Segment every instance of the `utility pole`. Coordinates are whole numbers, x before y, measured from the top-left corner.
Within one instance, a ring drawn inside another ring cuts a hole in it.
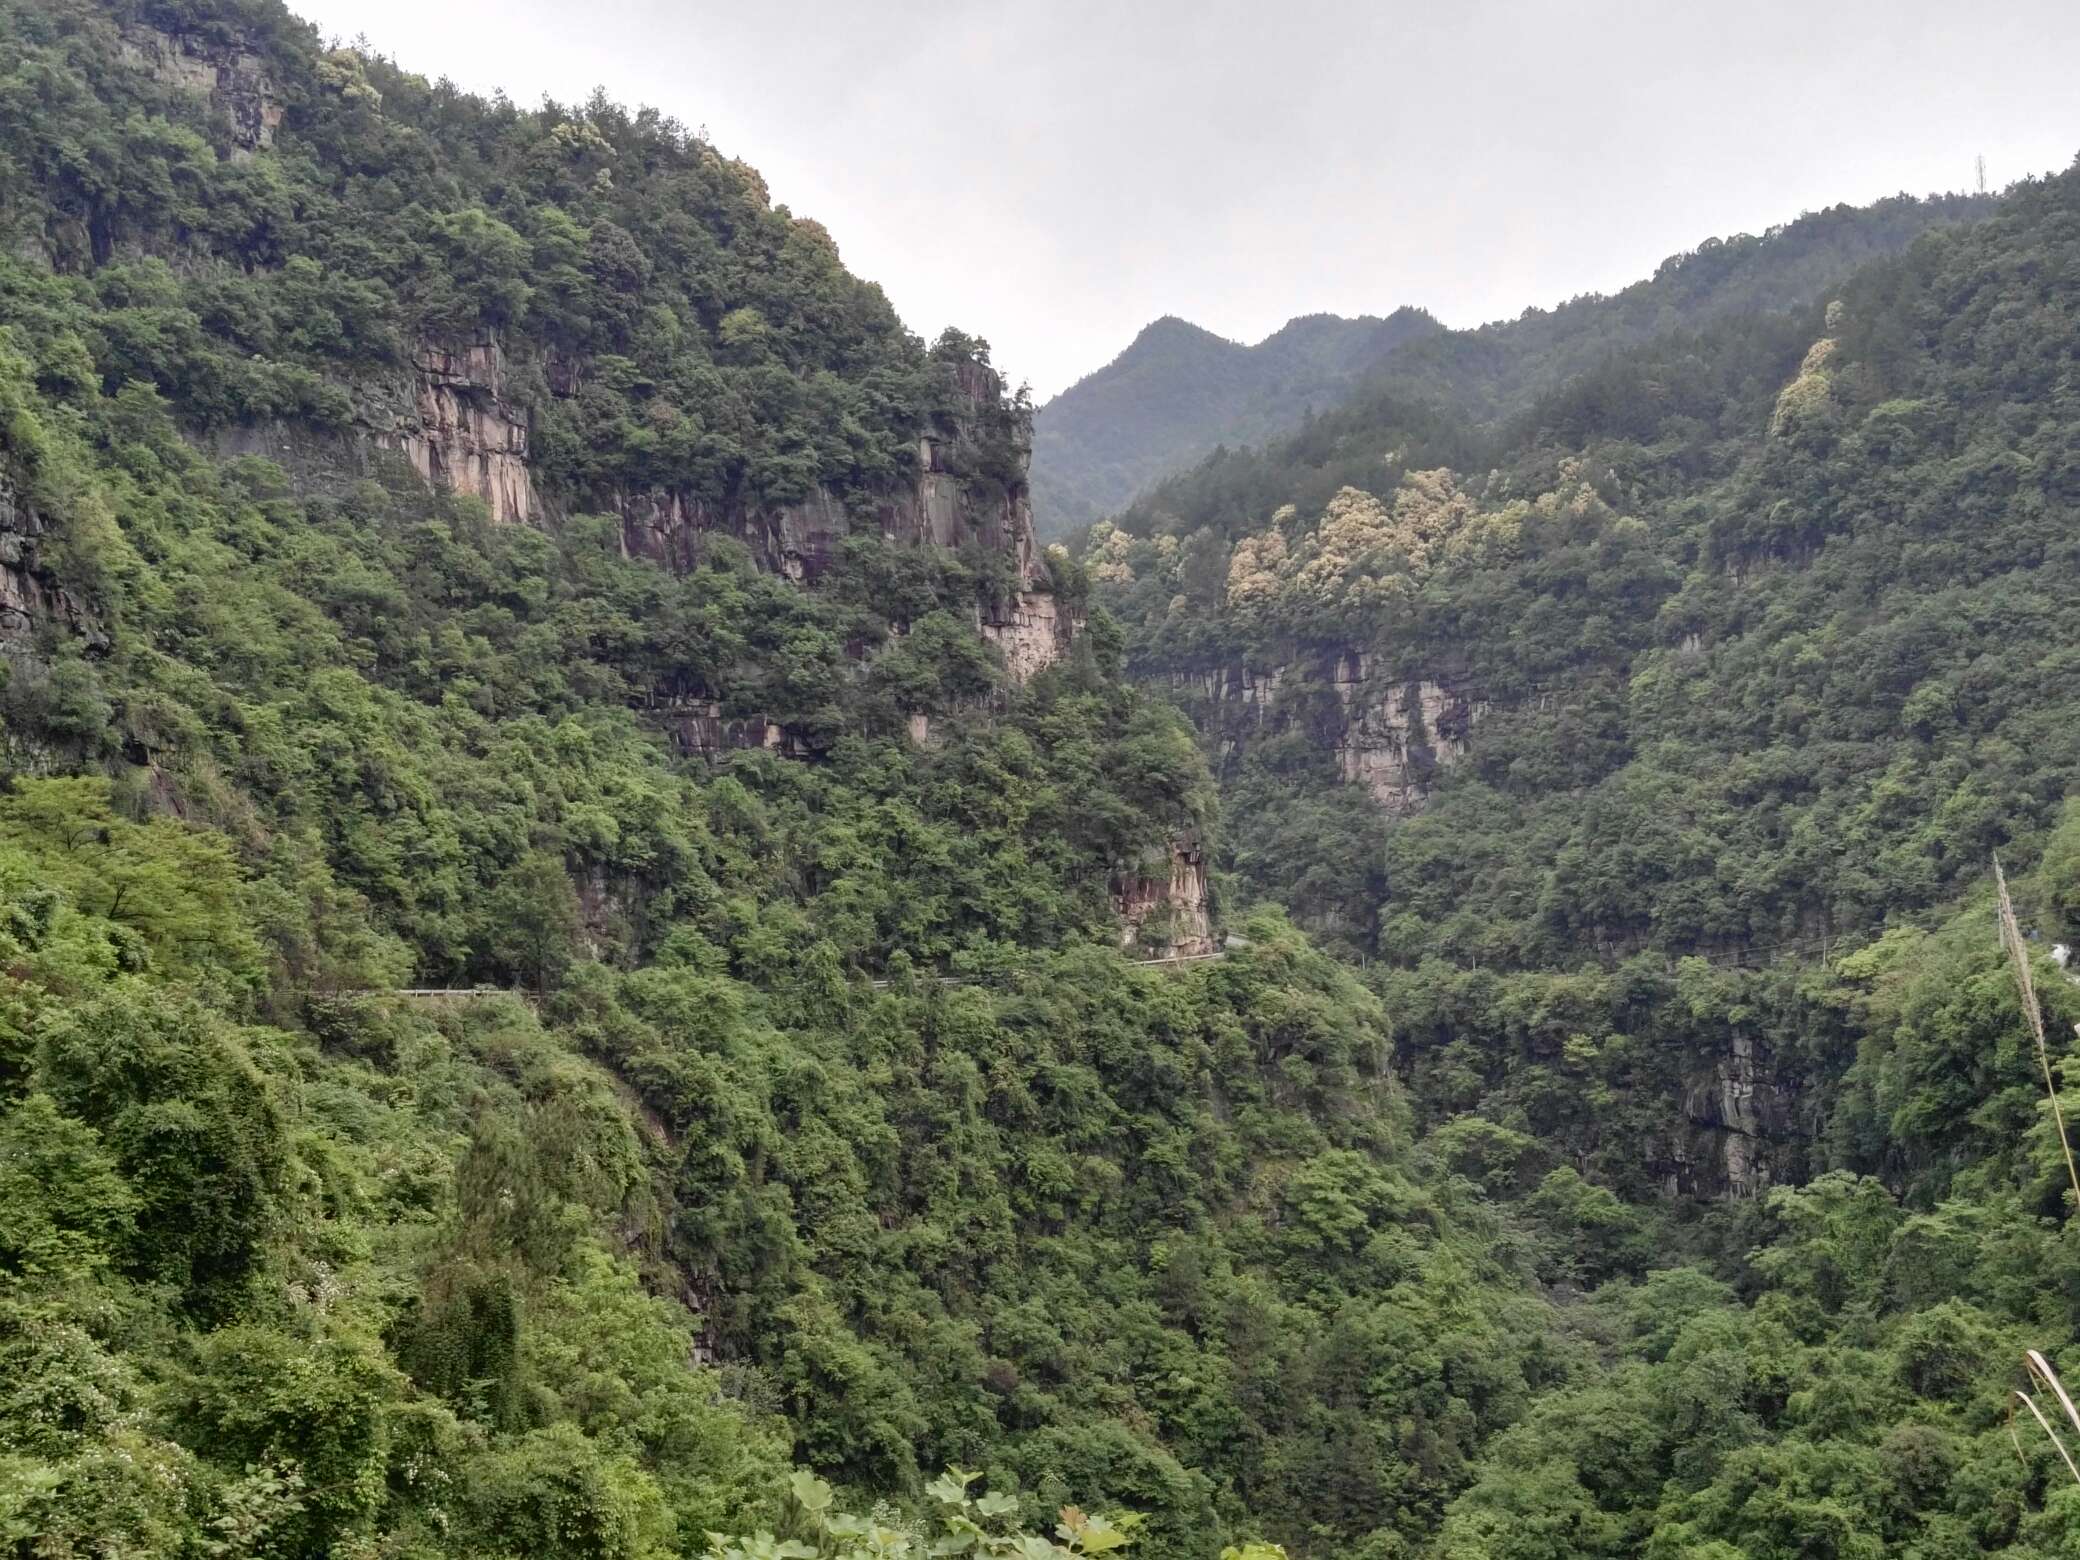
[[[1984,195],[1987,191],[1985,158],[1982,153],[1975,157],[1975,168],[1978,194]]]

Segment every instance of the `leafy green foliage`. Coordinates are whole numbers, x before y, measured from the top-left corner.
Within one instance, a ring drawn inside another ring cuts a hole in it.
[[[985,384],[986,347],[955,332],[927,351],[741,163],[609,101],[523,112],[318,43],[271,4],[0,4],[0,502],[9,598],[0,704],[0,1542],[20,1553],[663,1556],[1160,1555],[2054,1554],[2070,1546],[2074,1504],[2047,1445],[2016,1456],[2001,1427],[2006,1361],[2080,1337],[2080,1279],[2036,1061],[1972,885],[1997,844],[2046,943],[2080,905],[2063,682],[2072,181],[2038,187],[1830,293],[1843,265],[1964,209],[1897,203],[1685,261],[1642,290],[1500,331],[1404,342],[1405,379],[1300,433],[1295,461],[1221,459],[1060,570],[1061,602],[1101,596],[1072,656],[1018,686],[976,625],[1019,584],[1005,553],[836,537],[806,590],[713,530],[675,572],[628,558],[614,505],[643,492],[738,517],[828,489],[868,512],[907,481],[947,398]],[[541,528],[505,525],[374,451],[422,354],[498,343],[546,506]],[[1361,648],[1383,667],[1476,683],[1486,711],[1460,764],[1425,770],[1426,812],[1383,818],[1316,740],[1344,697],[1308,655]],[[1120,954],[1115,878],[1185,833],[1228,855],[1215,906],[1241,935],[1222,960],[1137,969]],[[1213,777],[1185,716],[1123,673],[1182,678],[1291,655],[1299,722],[1249,732]],[[999,399],[945,460],[965,493],[1012,498],[1024,408]],[[1686,1197],[1738,1134],[1768,1146],[1736,1200]],[[1733,967],[1817,927],[1845,939],[1817,966]],[[2040,959],[2050,1030],[2069,1031],[2080,997]]]
[[[1944,227],[1817,294],[1832,221],[1769,239],[1752,256],[1807,254],[1762,315],[1715,321],[1710,286],[1660,321],[1627,323],[1622,300],[1569,306],[1601,321],[1592,361],[1570,356],[1560,315],[1489,332],[1484,366],[1453,338],[1407,345],[1379,386],[1280,446],[1212,460],[1090,534],[1084,563],[1127,632],[1131,667],[1180,695],[1220,753],[1228,867],[1241,891],[1281,898],[1304,926],[1370,963],[1425,1150],[1504,1217],[1514,1252],[1551,1294],[1589,1298],[1544,1324],[1550,1370],[1529,1411],[1484,1445],[1436,1531],[1437,1553],[1477,1555],[2051,1553],[2070,1497],[2048,1447],[2017,1460],[2000,1423],[2012,1364],[2032,1339],[2071,1348],[2067,1187],[2032,1046],[1985,907],[1989,856],[2042,864],[2020,892],[2058,1068],[2080,1012],[2044,954],[2072,932],[2070,627],[2073,412],[2062,379],[2079,336],[2070,277],[2078,173],[2015,188],[1983,221]],[[1407,816],[1384,815],[1348,778],[1362,702],[1421,683],[1461,726],[1441,734],[1406,718]],[[1646,1318],[1648,1296],[1683,1297],[1682,1315]]]
[[[796,1470],[790,1486],[804,1538],[777,1539],[769,1532],[742,1539],[711,1533],[707,1560],[898,1560],[911,1555],[976,1555],[1018,1560],[1052,1560],[1111,1552],[1130,1545],[1140,1520],[1133,1513],[1094,1518],[1073,1506],[1062,1507],[1054,1532],[1058,1543],[1039,1534],[1014,1531],[1003,1521],[1017,1511],[1019,1502],[995,1491],[976,1497],[969,1490],[982,1474],[950,1469],[930,1482],[925,1493],[936,1504],[937,1537],[924,1524],[891,1525],[881,1512],[867,1519],[834,1511],[834,1488],[807,1470]]]

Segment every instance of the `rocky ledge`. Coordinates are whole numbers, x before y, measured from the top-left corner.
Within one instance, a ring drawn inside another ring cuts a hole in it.
[[[1205,854],[1197,837],[1187,836],[1172,841],[1166,856],[1129,865],[1114,875],[1113,904],[1121,926],[1121,946],[1145,958],[1206,956],[1216,951],[1210,909],[1209,881]]]

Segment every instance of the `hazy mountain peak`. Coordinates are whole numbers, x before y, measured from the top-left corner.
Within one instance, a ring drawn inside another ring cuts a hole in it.
[[[1296,426],[1309,407],[1332,404],[1400,342],[1442,328],[1422,309],[1402,308],[1384,316],[1299,315],[1251,347],[1171,314],[1147,324],[1114,360],[1049,401],[1036,420],[1033,478],[1036,516],[1044,533],[1056,534],[1123,506],[1154,481],[1191,463],[1219,444],[1256,443]]]

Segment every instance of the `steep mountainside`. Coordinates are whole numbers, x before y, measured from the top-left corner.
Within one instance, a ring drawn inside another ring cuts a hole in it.
[[[1874,1402],[1829,1425],[1816,1402],[1780,1397],[1751,1349],[1787,1347],[1796,1371],[1847,1367],[1834,1315],[1878,1317],[1877,1339],[1943,1339],[1963,1350],[1960,1402],[2017,1324],[2064,1333],[2073,1323],[2040,1258],[2008,1270],[1971,1236],[1936,1277],[1898,1247],[1910,1229],[2054,1229],[2067,1209],[1983,894],[1991,856],[2046,864],[2022,902],[2041,945],[2075,938],[2072,866],[2080,822],[2071,602],[2080,590],[2080,170],[2013,190],[1990,217],[1929,234],[1798,309],[1606,340],[1596,361],[1511,414],[1492,374],[1458,372],[1480,343],[1440,337],[1397,353],[1398,383],[1256,456],[1211,461],[1092,534],[1084,564],[1128,627],[1131,666],[1192,710],[1223,786],[1228,872],[1361,960],[1395,1020],[1397,1067],[1433,1135],[1506,1129],[1640,1204],[1665,1195],[1757,1200],[1829,1242],[1873,1242],[1803,1288],[1803,1317],[1772,1345],[1762,1306],[1724,1334],[1731,1455],[1686,1468],[1682,1437],[1652,1430],[1677,1367],[1553,1398],[1506,1445],[1444,1529],[1451,1554],[1592,1554],[1797,1553],[1831,1527],[1825,1553],[1944,1553],[1971,1525],[1884,1516],[1870,1501],[1905,1444]],[[1973,1545],[2038,1553],[2047,1529],[2006,1520],[1973,1528]],[[1776,1293],[1788,1254],[1760,1247],[1728,1275]],[[1586,1414],[1635,1422],[1604,1452],[1579,1445]],[[1567,1540],[1527,1547],[1522,1522],[1564,1510]],[[1945,1479],[1968,1479],[1973,1453],[1939,1435]],[[1929,1378],[1902,1357],[1897,1380],[1919,1393]]]
[[[1059,535],[1116,512],[1156,480],[1188,466],[1220,445],[1252,445],[1297,426],[1310,411],[1331,407],[1393,349],[1440,327],[1421,311],[1403,308],[1384,318],[1345,319],[1325,314],[1298,317],[1255,346],[1244,346],[1172,316],[1151,323],[1114,361],[1051,399],[1036,414],[1033,471],[1036,511],[1043,536]]]
[[[1438,1007],[1447,969],[1492,971],[1531,990],[1558,968],[1625,982],[1684,954],[1732,963],[1867,941],[1886,925],[1944,912],[1998,848],[2040,840],[2077,775],[2058,667],[2075,652],[2060,620],[2073,515],[2074,208],[2080,175],[2018,190],[1995,218],[1935,236],[1853,279],[1823,308],[1669,335],[1607,358],[1488,439],[1469,435],[1448,398],[1409,403],[1396,423],[1361,430],[1352,414],[1332,455],[1308,438],[1262,458],[1260,475],[1301,497],[1253,520],[1213,499],[1219,474],[1124,519],[1148,534],[1101,528],[1087,563],[1131,623],[1134,664],[1192,707],[1221,761],[1237,865],[1252,888],[1288,900],[1315,929],[1422,977],[1401,991],[1405,1062],[1445,1110],[1508,1098],[1525,1083],[1505,1046],[1450,1083],[1424,1084],[1427,1044],[1471,1061],[1488,1018]],[[1677,983],[1615,1023],[1630,1034],[1665,1000],[1678,1002],[1691,1051],[1689,1082],[1621,1093],[1676,1104],[1720,1139],[1702,1160],[1681,1135],[1657,1156],[1581,1120],[1583,1152],[1611,1141],[1610,1173],[1635,1182],[1736,1188],[1808,1163],[1847,1054],[1822,1052],[1798,1002],[1714,1039]],[[1736,1078],[1750,1122],[1710,1103],[1714,1074]],[[1364,481],[1313,499],[1329,475],[1364,470]]]
[[[1228,529],[1285,501],[1320,506],[1344,483],[1366,484],[1384,441],[1428,415],[1443,421],[1421,427],[1432,445],[1463,461],[1502,438],[1539,398],[1570,382],[1591,381],[1611,354],[1673,332],[1751,319],[1766,331],[1768,317],[1811,306],[1863,264],[1898,252],[1925,231],[1986,211],[1984,197],[1948,196],[1917,200],[1902,196],[1863,208],[1837,206],[1756,235],[1709,241],[1664,263],[1654,275],[1608,297],[1593,295],[1472,330],[1422,331],[1347,386],[1341,395],[1316,401],[1317,418],[1287,438],[1232,440],[1214,455],[1135,495],[1129,531],[1174,530],[1210,523]],[[1286,410],[1283,427],[1299,425],[1301,406]],[[1044,449],[1048,416],[1038,423]],[[1100,511],[1116,515],[1121,502]]]
[[[1274,919],[1222,966],[1153,974],[1125,958],[1210,944],[1203,852],[1217,839],[1203,766],[1176,714],[1120,680],[1116,632],[1092,625],[1031,543],[1023,418],[972,341],[915,342],[812,225],[769,208],[755,174],[653,115],[481,101],[315,40],[271,5],[0,4],[0,649],[0,963],[0,1536],[19,1553],[658,1555],[698,1549],[707,1530],[772,1524],[790,1460],[909,1506],[938,1466],[981,1463],[1012,1514],[1039,1521],[1070,1494],[1139,1509],[1158,1545],[1204,1552],[1288,1499],[1266,1474],[1339,1432],[1303,1403],[1233,1434],[1242,1394],[1270,1400],[1335,1301],[1379,1286],[1355,1265],[1326,1288],[1277,1268],[1323,1235],[1270,1232],[1317,1186],[1421,1204],[1371,999]],[[1165,1309],[1149,1250],[1169,1240],[1198,1288]],[[1252,1343],[1210,1347],[1189,1315],[1217,1305]],[[493,994],[422,999],[400,989],[481,984]],[[1444,1212],[1424,1249],[1456,1261]]]
[[[1032,541],[1026,416],[972,337],[915,341],[812,223],[771,207],[754,171],[650,112],[478,99],[317,39],[268,0],[0,0],[0,1545],[8,1554],[782,1560],[1106,1553],[1341,1558],[2069,1554],[2080,1518],[2056,1452],[2003,1423],[2015,1352],[2080,1350],[2080,1278],[2039,1064],[1976,886],[1997,845],[2044,948],[2080,920],[2070,606],[2080,444],[2080,175],[2034,187],[1802,304],[1667,327],[1606,299],[1552,335],[1554,386],[1452,368],[1484,338],[1428,335],[1439,386],[1250,466],[1295,503],[1228,509],[1220,462],[1075,560]],[[1631,297],[1752,295],[1806,252],[1773,241]],[[2054,1038],[2080,1008],[2047,952],[2038,969]],[[1841,234],[1933,220],[1901,208],[1839,220]]]

